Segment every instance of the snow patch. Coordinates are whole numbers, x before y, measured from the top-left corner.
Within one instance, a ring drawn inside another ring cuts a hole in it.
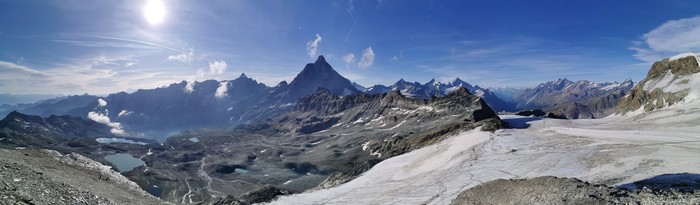
[[[364,143],[363,142],[362,149],[364,151],[366,151],[369,147],[370,142],[368,141]]]
[[[435,109],[431,106],[421,106],[416,109],[418,110],[424,110],[430,112],[434,111]]]
[[[605,86],[599,89],[604,90],[611,90],[620,86],[620,84],[615,82],[616,83],[612,83],[609,85]]]

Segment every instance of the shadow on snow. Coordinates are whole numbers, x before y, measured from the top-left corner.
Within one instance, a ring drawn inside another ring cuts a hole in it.
[[[508,123],[508,126],[513,129],[525,129],[530,127],[531,125],[529,122],[540,120],[544,119],[541,117],[519,117],[517,118],[511,118],[501,119],[505,122]]]
[[[688,173],[677,173],[673,174],[665,174],[656,176],[646,179],[626,184],[620,185],[619,188],[624,189],[640,189],[644,187],[654,190],[666,190],[673,189],[684,192],[693,192],[700,189],[700,174]]]

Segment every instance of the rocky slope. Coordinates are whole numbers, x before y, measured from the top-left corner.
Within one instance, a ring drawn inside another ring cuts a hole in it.
[[[683,54],[675,57],[664,59],[653,64],[645,79],[641,81],[631,90],[629,94],[622,98],[617,107],[616,113],[623,114],[641,109],[644,111],[650,111],[660,109],[678,104],[690,103],[696,100],[700,97],[700,89],[697,88],[700,86],[700,67],[698,63],[698,54]]]
[[[162,188],[161,198],[179,203],[211,201],[213,197],[226,197],[232,201],[240,199],[246,193],[269,186],[288,192],[297,193],[316,187],[331,187],[354,178],[384,159],[438,142],[449,134],[481,126],[485,130],[493,130],[502,126],[502,122],[483,100],[471,94],[463,87],[446,96],[429,100],[409,98],[402,95],[397,91],[374,95],[362,94],[346,96],[339,96],[322,87],[312,94],[303,98],[296,104],[290,107],[290,111],[257,123],[240,126],[233,130],[206,130],[186,132],[170,138],[161,145],[153,147],[152,154],[141,157],[148,165],[125,174],[140,184],[156,184]]]
[[[46,118],[33,115],[26,115],[15,111],[7,115],[4,119],[0,120],[0,146],[5,147],[38,147],[43,148],[59,146],[71,147],[78,146],[83,146],[81,139],[88,138],[92,139],[100,137],[116,137],[110,131],[111,128],[103,124],[93,121],[71,116],[57,116],[53,115]]]
[[[564,103],[544,110],[548,112],[553,114],[553,115],[568,119],[593,119],[606,117],[614,113],[619,100],[628,93],[623,90],[617,90],[610,93],[600,96],[599,97],[581,101]]]
[[[139,188],[135,183],[130,181],[118,173],[99,163],[77,154],[71,154],[63,155],[55,151],[30,149],[22,150],[14,150],[0,149],[0,153],[3,157],[0,160],[0,204],[169,204],[154,197]]]
[[[669,189],[661,190],[654,190],[647,188],[633,190],[629,190],[595,184],[591,184],[574,178],[561,178],[548,176],[529,179],[500,179],[484,183],[461,193],[450,203],[454,205],[481,204],[696,204],[700,203],[700,193],[684,192]]]

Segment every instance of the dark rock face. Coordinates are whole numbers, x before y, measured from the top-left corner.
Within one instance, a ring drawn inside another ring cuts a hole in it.
[[[673,105],[682,101],[688,95],[690,87],[686,85],[689,81],[680,78],[700,72],[700,67],[695,56],[689,56],[674,60],[665,59],[654,63],[648,73],[646,78],[638,83],[626,96],[621,99],[616,109],[616,113],[622,114],[642,108],[645,111],[650,111]],[[686,88],[675,92],[666,92],[662,89],[672,85]],[[672,79],[668,85],[659,85],[659,81],[664,78],[670,78]]]
[[[665,60],[655,62],[652,66],[647,75],[647,78],[656,78],[665,75],[665,72],[670,71],[672,74],[681,76],[688,75],[700,72],[700,66],[699,66],[696,58],[692,56],[688,56],[676,60],[664,59]]]
[[[284,102],[293,102],[316,91],[319,88],[325,88],[335,95],[343,96],[355,94],[360,92],[350,81],[335,71],[325,60],[324,56],[319,56],[315,63],[309,63],[304,68],[292,81],[288,86],[274,91],[272,95],[280,98]]]
[[[43,118],[39,116],[27,115],[14,111],[6,116],[3,120],[0,120],[0,137],[6,138],[1,144],[11,144],[15,146],[27,146],[31,145],[41,147],[47,143],[55,144],[67,142],[70,138],[87,138],[112,137],[116,136],[110,132],[110,128],[105,125],[93,121],[71,116],[51,116],[47,118]]]

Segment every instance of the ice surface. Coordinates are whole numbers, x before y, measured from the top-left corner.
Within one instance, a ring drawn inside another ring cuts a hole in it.
[[[574,177],[591,182],[612,185],[620,185],[668,173],[700,173],[700,136],[696,134],[700,129],[700,106],[696,103],[636,115],[618,116],[601,119],[579,120],[564,120],[503,115],[502,119],[525,128],[500,130],[492,133],[473,130],[456,135],[436,144],[385,160],[352,181],[333,188],[281,197],[270,204],[448,204],[462,191],[485,182],[501,178],[527,178],[549,175],[564,177]]]

